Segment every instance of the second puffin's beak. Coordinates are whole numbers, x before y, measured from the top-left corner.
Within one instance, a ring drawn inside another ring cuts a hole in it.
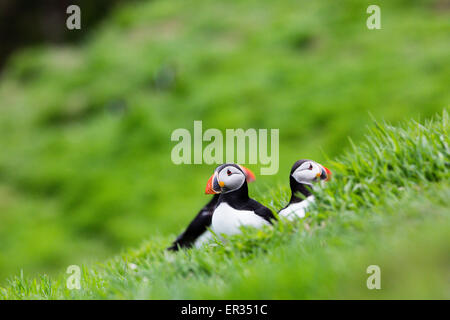
[[[208,194],[217,194],[221,193],[220,188],[223,187],[224,183],[218,181],[217,173],[215,172],[209,179],[206,186],[205,193]]]
[[[330,180],[332,174],[330,170],[327,168],[323,166],[322,167],[322,171],[320,175],[318,172],[317,177],[320,177],[320,179],[326,181]]]

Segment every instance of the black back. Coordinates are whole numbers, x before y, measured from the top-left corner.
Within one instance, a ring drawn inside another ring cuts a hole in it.
[[[215,194],[212,198],[199,212],[196,216],[191,222],[183,233],[181,233],[167,250],[173,251],[177,251],[181,248],[191,248],[199,236],[205,232],[207,228],[211,226],[212,216],[214,210],[218,202],[219,194]]]

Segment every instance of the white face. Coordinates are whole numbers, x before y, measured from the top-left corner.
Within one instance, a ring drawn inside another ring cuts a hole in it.
[[[298,182],[303,184],[307,184],[311,185],[313,182],[321,180],[320,179],[320,177],[323,171],[324,170],[322,166],[317,163],[313,161],[307,161],[301,164],[292,174],[293,178]]]
[[[237,168],[233,166],[227,166],[217,173],[217,180],[220,186],[223,193],[231,192],[240,188],[244,183],[246,179],[245,175],[242,171]]]

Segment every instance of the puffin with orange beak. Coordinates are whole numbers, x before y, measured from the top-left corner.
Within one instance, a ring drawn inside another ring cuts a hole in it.
[[[211,228],[215,234],[220,235],[224,234],[229,235],[240,233],[242,226],[259,228],[265,225],[270,225],[275,218],[271,210],[254,200],[248,197],[248,191],[247,180],[254,180],[254,174],[248,169],[242,166],[232,163],[228,163],[218,166],[214,173],[208,181],[205,192],[209,194],[220,194],[217,204],[212,216]]]
[[[172,251],[177,251],[181,248],[201,247],[205,243],[213,239],[212,233],[207,229],[211,227],[213,213],[220,197],[220,192],[208,191],[210,187],[207,187],[207,194],[214,194],[211,200],[202,208],[191,222],[183,233],[181,233],[167,250]],[[249,183],[255,181],[255,175],[248,169],[244,167],[241,167],[246,177],[246,181]],[[212,185],[213,177],[207,183]],[[220,185],[216,187],[220,190]]]
[[[288,205],[279,211],[278,216],[281,218],[286,218],[291,221],[295,219],[302,218],[305,216],[307,207],[315,200],[311,191],[314,183],[321,181],[328,181],[331,176],[331,171],[327,168],[311,160],[303,159],[294,163],[290,173],[290,179],[291,197]]]

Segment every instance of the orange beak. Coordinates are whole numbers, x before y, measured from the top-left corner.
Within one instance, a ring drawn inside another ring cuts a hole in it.
[[[217,194],[220,192],[216,192],[213,188],[213,180],[215,176],[215,173],[213,173],[213,174],[209,179],[206,186],[205,193],[206,194]]]
[[[327,178],[324,180],[326,181],[330,180],[332,174],[330,170],[328,168],[324,167],[325,171],[327,175]]]

